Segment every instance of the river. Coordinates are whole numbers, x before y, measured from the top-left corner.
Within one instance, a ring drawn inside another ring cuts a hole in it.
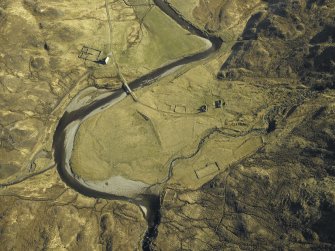
[[[143,241],[142,246],[143,250],[150,250],[150,244],[157,234],[157,230],[160,220],[160,189],[147,189],[146,185],[117,177],[109,181],[109,188],[101,184],[84,181],[73,172],[70,165],[70,161],[75,137],[77,131],[81,123],[89,117],[97,113],[114,105],[124,99],[127,95],[122,88],[113,92],[109,95],[81,107],[75,110],[65,112],[61,118],[54,134],[53,141],[54,156],[58,172],[61,178],[69,187],[86,196],[97,198],[102,198],[112,200],[125,200],[145,208],[144,213],[148,223],[148,229]],[[170,73],[178,67],[207,58],[214,53],[219,50],[223,42],[221,38],[209,34],[199,29],[186,20],[173,9],[168,3],[163,0],[153,0],[156,5],[182,27],[190,32],[211,42],[211,47],[205,51],[184,57],[169,64],[163,66],[129,83],[130,89],[135,90],[148,85]],[[128,192],[118,192],[117,187],[127,185]]]

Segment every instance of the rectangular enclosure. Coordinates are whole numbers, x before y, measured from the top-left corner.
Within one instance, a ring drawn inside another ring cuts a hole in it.
[[[98,61],[100,56],[102,52],[100,50],[92,48],[85,46],[83,46],[78,57],[85,60],[94,61]]]
[[[199,169],[195,170],[195,174],[198,179],[200,179],[207,176],[212,174],[220,170],[219,166],[218,166],[217,162],[212,163],[206,165],[206,166]]]
[[[154,5],[153,1],[151,0],[123,0],[126,5],[133,6],[139,6],[146,5],[146,6],[150,5]]]

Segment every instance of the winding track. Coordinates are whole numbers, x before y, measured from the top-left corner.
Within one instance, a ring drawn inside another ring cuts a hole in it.
[[[157,211],[159,211],[159,196],[151,193],[145,193],[141,194],[135,198],[133,197],[121,196],[98,190],[84,182],[72,172],[69,162],[71,155],[75,134],[84,119],[118,102],[126,97],[125,93],[121,88],[108,96],[71,112],[65,112],[60,120],[55,132],[53,140],[54,155],[60,177],[67,185],[83,195],[96,198],[112,199],[121,200],[125,200],[147,208],[147,213],[146,217],[149,225],[148,234],[149,236],[153,234],[151,229],[155,224],[157,220]],[[221,38],[208,34],[197,28],[185,19],[164,0],[153,0],[156,5],[182,27],[193,34],[206,39],[212,43],[211,47],[205,51],[188,56],[161,67],[129,83],[130,87],[135,90],[143,87],[149,85],[156,80],[166,75],[176,67],[204,59],[216,52],[221,46],[223,42]]]

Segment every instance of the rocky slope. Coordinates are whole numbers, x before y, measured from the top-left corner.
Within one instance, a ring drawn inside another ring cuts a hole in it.
[[[292,79],[298,79],[307,86],[313,89],[321,90],[327,88],[334,88],[334,57],[335,53],[334,44],[334,7],[335,3],[331,1],[287,1],[268,1],[268,10],[255,13],[249,20],[239,40],[234,46],[232,54],[222,67],[221,71],[218,76],[219,78],[240,79],[245,77],[270,78],[282,78],[288,81]]]
[[[280,94],[279,88],[287,90],[286,98],[272,107],[264,118],[269,120],[268,134],[265,145],[255,154],[231,166],[199,190],[177,189],[170,186],[166,191],[162,207],[162,219],[156,244],[157,250],[198,250],[331,250],[335,248],[335,193],[334,163],[335,158],[334,109],[334,67],[335,57],[333,40],[335,23],[334,16],[334,1],[267,1],[267,8],[252,15],[246,25],[243,32],[234,46],[228,59],[224,62],[217,76],[221,82],[222,88],[226,86],[233,87],[240,82],[250,85],[268,89],[275,100]],[[297,105],[287,105],[299,96],[298,86],[304,86],[307,95],[299,99]]]
[[[230,249],[237,250],[281,250],[285,249],[300,250],[330,250],[334,248],[335,242],[334,230],[335,220],[334,215],[335,211],[334,148],[335,137],[334,132],[334,105],[335,97],[333,92],[329,97],[322,96],[313,101],[309,100],[298,108],[282,125],[273,132],[274,143],[269,143],[254,155],[234,165],[197,191],[185,190],[167,190],[175,195],[173,200],[167,200],[163,205],[162,214],[162,220],[156,245],[162,250],[177,250],[181,249],[214,250]],[[285,129],[293,124],[295,120],[300,120],[288,133],[281,135]]]

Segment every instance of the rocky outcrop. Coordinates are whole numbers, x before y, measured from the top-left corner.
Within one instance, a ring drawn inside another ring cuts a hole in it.
[[[334,96],[330,98],[322,97],[308,104],[300,106],[292,118],[288,119],[286,126],[296,119],[298,114],[305,114],[301,122],[276,143],[270,143],[253,156],[233,166],[197,191],[179,190],[173,190],[174,200],[163,203],[162,210],[162,220],[156,245],[164,250],[176,250],[180,248],[202,250],[223,250],[228,248],[246,250],[254,249],[261,250],[299,249],[310,250],[329,250],[335,248],[335,236],[333,231],[335,222],[335,190],[334,166],[335,150],[334,119]]]
[[[240,79],[246,77],[256,77],[298,79],[308,86],[319,90],[327,88],[333,88],[334,76],[333,74],[335,58],[333,38],[333,28],[335,24],[333,19],[334,11],[334,3],[330,1],[323,1],[317,2],[309,1],[307,4],[302,1],[268,1],[268,10],[256,13],[249,20],[229,59],[225,62],[218,76],[221,79]]]

